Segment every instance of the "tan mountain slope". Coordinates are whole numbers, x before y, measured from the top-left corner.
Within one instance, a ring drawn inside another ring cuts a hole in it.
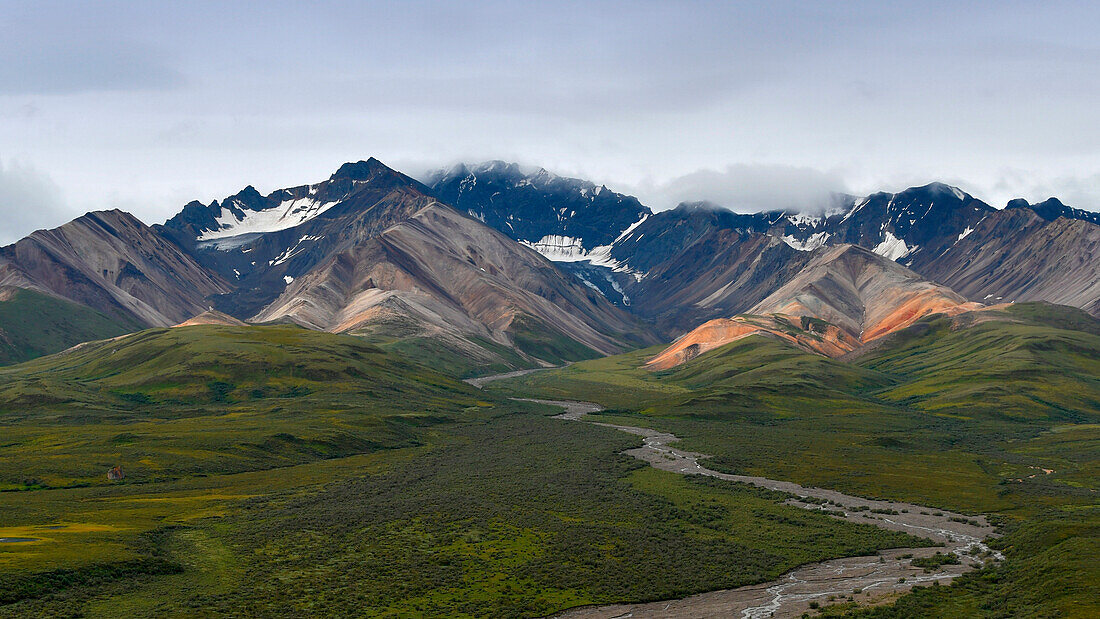
[[[227,292],[232,288],[225,280],[202,267],[189,256],[132,215],[118,210],[89,213],[53,230],[39,230],[12,245],[0,249],[0,284],[31,289],[79,303],[110,315],[133,319],[150,326],[167,326],[175,324],[206,309],[205,296]]]
[[[595,291],[562,274],[548,260],[479,222],[440,203],[430,203],[412,216],[375,236],[337,253],[290,283],[280,296],[255,316],[254,321],[291,320],[308,327],[338,332],[356,331],[375,324],[401,322],[421,335],[447,335],[476,336],[511,346],[516,321],[521,315],[535,319],[541,325],[603,354],[622,351],[622,343],[612,335],[634,331],[633,321]]]
[[[1018,302],[1039,300],[1079,307],[1095,316],[1100,316],[1100,226],[1088,221],[1060,217],[1048,222],[1028,208],[1010,208],[992,214],[975,226],[973,230],[940,256],[922,268],[922,274],[946,285],[971,299],[985,303],[1008,301]]]
[[[948,288],[928,281],[897,263],[858,246],[842,245],[820,249],[802,271],[744,315],[710,321],[687,334],[647,364],[652,369],[667,369],[707,351],[748,335],[764,333],[786,340],[805,349],[831,356],[839,356],[879,337],[906,327],[927,315],[939,313],[952,315],[980,308],[980,304],[972,303]]]
[[[242,326],[247,326],[247,323],[222,312],[215,310],[208,310],[174,326],[177,327],[183,327],[203,325]]]

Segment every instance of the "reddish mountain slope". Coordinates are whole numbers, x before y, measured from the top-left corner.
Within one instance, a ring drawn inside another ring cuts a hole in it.
[[[791,342],[805,349],[831,356],[838,356],[885,335],[904,328],[930,314],[956,314],[980,308],[946,287],[928,281],[899,264],[860,247],[843,245],[816,250],[813,258],[800,273],[744,315],[711,321],[690,332],[647,364],[651,369],[667,369],[709,350],[754,333],[767,333]]]

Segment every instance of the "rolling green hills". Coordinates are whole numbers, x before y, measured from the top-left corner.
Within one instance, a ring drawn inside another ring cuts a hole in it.
[[[550,419],[551,408],[490,395],[353,336],[327,334],[289,326],[203,326],[148,330],[0,370],[0,537],[32,540],[0,544],[0,616],[77,615],[91,617],[244,614],[258,615],[539,616],[577,605],[616,600],[651,600],[769,580],[804,562],[926,543],[915,538],[783,504],[788,495],[712,480],[691,480],[650,468],[620,453],[640,440],[613,430]],[[126,476],[109,482],[106,472],[119,465]]]
[[[425,335],[421,326],[400,317],[393,317],[384,321],[377,321],[354,330],[351,334],[405,358],[427,365],[443,373],[463,378],[538,367],[547,364],[561,364],[598,357],[599,353],[581,343],[570,338],[536,318],[525,314],[518,314],[506,330],[514,346],[510,346],[482,337],[444,333]],[[639,337],[635,334],[626,333],[612,336],[627,349],[638,345]]]
[[[611,429],[550,419],[551,408],[505,399],[509,396],[591,399],[609,407],[602,418],[674,432],[686,448],[713,455],[707,467],[987,515],[1001,525],[1004,563],[960,578],[950,587],[925,587],[875,610],[835,604],[821,615],[992,617],[1094,615],[1100,538],[1100,405],[1100,323],[1075,310],[1033,303],[957,318],[931,317],[855,356],[830,360],[764,336],[747,337],[662,373],[640,369],[656,347],[515,378],[479,391],[436,369],[458,374],[470,368],[434,360],[429,348],[404,351],[393,342],[317,332],[293,326],[204,326],[149,330],[0,369],[0,537],[35,541],[0,544],[0,616],[54,615],[104,616],[338,614],[358,612],[404,616],[541,616],[581,604],[665,599],[774,579],[799,563],[921,543],[910,537],[784,505],[785,495],[715,480],[686,478],[645,467],[622,453],[641,439]],[[105,472],[117,465],[126,478],[109,482]]]
[[[79,343],[119,336],[140,329],[139,325],[108,317],[85,306],[26,289],[0,287],[0,366],[16,363],[64,350]]]
[[[149,330],[115,340],[92,343],[68,352],[0,370],[0,423],[5,425],[5,440],[0,449],[0,487],[55,486],[105,482],[106,469],[121,463],[128,478],[138,481],[259,469],[416,444],[417,428],[447,421],[481,399],[470,387],[380,350],[353,337],[314,332],[292,326],[249,327],[199,326]]]
[[[530,397],[569,398],[596,401],[612,409],[602,414],[608,421],[653,427],[685,437],[684,448],[715,455],[708,466],[730,472],[773,477],[870,496],[904,500],[998,517],[1006,534],[1001,543],[1008,559],[1001,567],[963,578],[953,587],[930,589],[901,599],[897,606],[874,611],[875,616],[1049,616],[1059,611],[1070,617],[1095,614],[1100,575],[1090,559],[1100,553],[1100,450],[1100,323],[1079,310],[1044,304],[1019,304],[1000,311],[966,315],[953,319],[933,315],[856,357],[838,361],[810,354],[763,336],[751,336],[710,352],[669,371],[652,373],[639,367],[657,348],[592,361],[494,384],[489,388]]]
[[[859,366],[896,376],[899,384],[878,394],[887,400],[941,414],[1041,422],[1090,422],[1100,410],[1100,322],[1075,308],[1042,304],[1018,304],[987,316],[974,316],[982,321],[969,327],[947,318],[934,319],[901,333],[887,343],[854,360]]]

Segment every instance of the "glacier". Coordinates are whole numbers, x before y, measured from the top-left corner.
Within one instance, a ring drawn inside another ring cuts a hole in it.
[[[872,251],[891,260],[898,260],[908,255],[917,249],[917,245],[911,248],[906,245],[905,241],[894,236],[889,230],[884,230],[884,240],[874,247]]]
[[[244,215],[240,218],[231,210],[223,205],[221,214],[216,218],[217,228],[205,232],[197,238],[198,242],[250,234],[274,232],[298,226],[337,205],[340,201],[322,202],[313,199],[312,195],[284,201],[273,207],[258,211],[244,209],[239,202],[234,201],[233,206]]]
[[[787,235],[780,238],[789,246],[800,251],[812,251],[825,245],[831,235],[827,232],[822,231],[811,235],[806,239],[801,241],[797,239],[792,235]]]

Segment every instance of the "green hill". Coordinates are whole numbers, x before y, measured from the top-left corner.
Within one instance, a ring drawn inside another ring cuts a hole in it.
[[[787,505],[787,495],[725,482],[692,480],[647,467],[622,454],[641,439],[614,430],[550,419],[551,409],[489,395],[352,336],[327,334],[289,326],[210,326],[149,330],[0,370],[0,537],[29,540],[0,546],[0,616],[359,615],[366,609],[396,616],[545,616],[572,606],[621,599],[665,598],[771,580],[802,563],[925,543],[906,535]],[[119,465],[126,477],[108,482],[107,470]]]
[[[1100,407],[1100,322],[1076,308],[1035,303],[1014,305],[970,326],[948,318],[932,318],[895,335],[890,341],[853,361],[860,366],[897,377],[899,385],[878,393],[883,398],[933,413],[1026,420],[1043,417],[1049,422],[1085,422],[1095,419]]]
[[[0,486],[46,485],[105,482],[105,469],[122,463],[128,479],[144,480],[257,469],[419,443],[417,428],[446,421],[480,400],[473,388],[351,337],[310,331],[292,326],[234,327],[210,325],[145,331],[114,340],[92,343],[71,351],[0,369],[0,422],[6,426],[4,444],[0,446]]]
[[[139,326],[108,317],[84,306],[30,290],[15,288],[0,288],[0,366],[16,363],[61,351],[83,342],[114,337],[135,331]]]
[[[1100,490],[1100,322],[1077,309],[1031,302],[952,318],[933,315],[861,352],[838,360],[807,353],[765,336],[751,336],[710,352],[669,371],[653,373],[640,367],[658,348],[576,364],[568,368],[529,375],[489,386],[503,393],[596,401],[612,409],[602,414],[609,422],[652,427],[684,437],[684,448],[714,455],[707,466],[736,473],[767,476],[874,497],[884,497],[976,513],[991,513],[1004,524],[1004,566],[963,578],[954,586],[924,590],[871,614],[886,617],[935,616],[1095,616],[1100,574],[1085,558],[1100,553],[1100,513],[1096,497]]]

